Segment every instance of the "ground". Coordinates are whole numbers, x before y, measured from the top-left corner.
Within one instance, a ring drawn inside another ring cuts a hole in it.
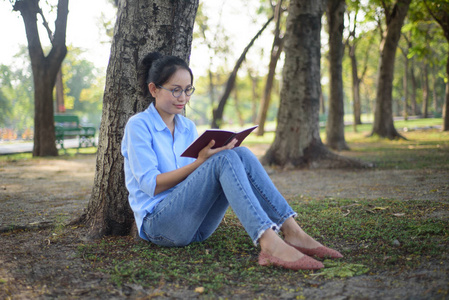
[[[81,214],[87,205],[92,187],[95,169],[95,155],[79,155],[74,158],[37,159],[0,162],[0,239],[1,243],[0,264],[0,299],[27,299],[91,299],[156,298],[160,297],[179,298],[189,298],[202,297],[192,289],[178,288],[174,290],[168,286],[153,290],[130,284],[119,287],[108,281],[108,275],[91,266],[91,261],[84,259],[78,248],[80,244],[86,243],[83,227],[63,227],[67,222]],[[404,201],[418,198],[423,200],[446,201],[449,197],[449,170],[384,170],[375,168],[364,170],[293,170],[284,172],[274,169],[268,169],[270,176],[284,195],[300,195],[318,200],[332,197],[356,199],[361,198],[369,199],[390,198]],[[310,277],[301,278],[301,295],[307,299],[447,299],[449,288],[449,263],[445,252],[438,260],[425,260],[416,268],[392,271],[372,275],[367,274],[346,279],[317,280]],[[233,295],[222,295],[231,298],[294,298],[297,287],[288,283],[284,289],[270,295],[270,291],[262,291],[258,294],[247,295],[243,290]],[[435,217],[448,221],[449,217],[447,211],[439,211]],[[253,149],[257,153],[265,149]]]

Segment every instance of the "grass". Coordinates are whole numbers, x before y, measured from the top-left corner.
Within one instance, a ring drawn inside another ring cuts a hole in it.
[[[340,250],[346,258],[335,261],[324,261],[326,268],[317,272],[305,271],[297,272],[275,268],[260,267],[257,263],[258,249],[254,247],[231,209],[226,213],[225,220],[209,240],[180,248],[166,248],[140,241],[136,241],[129,237],[109,237],[97,242],[79,246],[78,253],[95,268],[109,274],[112,281],[119,286],[132,283],[151,289],[161,289],[165,286],[175,289],[183,288],[200,291],[211,298],[232,294],[254,293],[263,297],[262,291],[270,291],[272,296],[278,291],[298,291],[300,280],[326,280],[332,278],[343,278],[365,274],[381,274],[387,271],[408,270],[419,268],[431,263],[439,264],[443,262],[449,246],[449,224],[446,217],[440,218],[439,213],[448,214],[449,205],[448,201],[401,200],[380,198],[376,200],[333,198],[318,200],[298,195],[287,200],[299,214],[298,219],[307,219],[304,229],[310,234],[330,246]],[[370,128],[366,125],[366,130],[347,134],[347,141],[352,150],[341,153],[365,160],[374,161],[378,168],[413,170],[423,169],[429,172],[449,169],[449,134],[436,129],[426,130],[414,129],[403,133],[408,139],[391,141],[367,136]],[[250,136],[246,142],[250,145],[269,143],[274,135],[270,133],[262,137]],[[423,127],[422,120],[412,120],[407,123],[410,128]]]
[[[429,263],[438,264],[443,262],[449,246],[449,225],[446,217],[440,218],[440,214],[447,215],[449,208],[448,201],[401,200],[381,198],[374,200],[334,198],[319,200],[296,195],[287,200],[299,214],[298,219],[307,219],[304,229],[311,235],[342,252],[346,258],[335,261],[325,261],[326,268],[317,272],[305,271],[298,272],[276,268],[259,267],[257,263],[258,249],[254,247],[235,215],[230,209],[226,214],[225,219],[209,240],[180,248],[164,248],[128,237],[107,237],[101,240],[78,245],[78,254],[94,269],[109,274],[109,278],[117,285],[137,284],[149,289],[163,290],[163,288],[196,290],[211,298],[217,298],[221,296],[253,293],[263,298],[265,290],[272,296],[278,291],[296,292],[305,284],[316,284],[320,286],[319,280],[331,278],[343,278],[365,274],[379,274],[420,268]],[[382,169],[424,170],[428,173],[449,170],[449,133],[434,129],[421,129],[441,124],[441,119],[427,119],[395,122],[396,128],[409,128],[401,132],[408,140],[385,140],[369,136],[371,125],[360,125],[355,133],[350,125],[346,129],[346,140],[352,150],[340,153],[374,163]],[[275,133],[267,133],[262,137],[250,136],[245,142],[248,146],[271,143]],[[8,156],[0,156],[0,160],[12,160],[31,159],[31,153]],[[77,156],[76,149],[70,149],[61,157],[70,158]],[[81,154],[94,154],[95,148],[80,149]],[[324,130],[321,137],[325,140]]]
[[[304,271],[299,272],[258,266],[257,261],[258,250],[254,247],[233,213],[228,210],[225,220],[209,240],[180,248],[165,248],[143,242],[136,242],[128,238],[109,237],[95,243],[79,246],[79,253],[95,267],[109,274],[112,281],[119,286],[130,283],[153,289],[168,285],[172,288],[185,287],[192,289],[204,287],[204,293],[215,296],[232,291],[258,292],[263,282],[264,289],[275,290],[311,276],[317,278],[348,277],[366,273],[375,274],[389,270],[419,268],[423,258],[439,260],[449,245],[449,223],[432,217],[435,212],[449,210],[449,203],[442,203],[423,201],[402,201],[379,199],[375,201],[364,201],[344,199],[329,199],[318,201],[299,198],[290,200],[294,209],[299,212],[298,219],[307,219],[306,231],[320,240],[327,240],[329,246],[338,248],[346,256],[342,261],[325,261],[326,268],[318,272]]]

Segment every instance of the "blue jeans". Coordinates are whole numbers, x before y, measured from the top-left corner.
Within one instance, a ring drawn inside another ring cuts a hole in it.
[[[230,205],[256,246],[260,237],[267,229],[271,228],[277,231],[288,218],[297,215],[276,188],[258,160],[251,151],[243,147],[238,147],[231,150],[224,150],[214,155],[207,160],[174,189],[169,195],[156,205],[153,212],[145,217],[143,223],[143,230],[149,240],[156,244],[164,246],[184,246],[194,242],[201,242],[208,238],[218,227],[229,205]]]

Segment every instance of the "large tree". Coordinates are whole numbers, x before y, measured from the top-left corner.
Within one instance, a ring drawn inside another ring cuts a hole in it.
[[[57,17],[55,23],[55,29],[51,41],[52,46],[50,52],[46,55],[43,51],[39,35],[37,21],[38,13],[45,20],[43,13],[39,5],[39,0],[16,0],[13,6],[13,9],[20,12],[24,21],[29,53],[31,61],[34,84],[34,99],[35,105],[34,128],[34,139],[33,156],[54,156],[58,155],[55,140],[54,123],[53,112],[54,114],[53,93],[54,85],[63,60],[67,52],[66,44],[66,31],[68,11],[68,0],[59,0],[57,8]]]
[[[198,5],[198,0],[128,0],[119,2],[118,11],[107,74],[97,157],[97,165],[92,194],[86,213],[81,220],[85,222],[90,229],[90,237],[96,237],[107,235],[125,235],[131,232],[134,219],[128,203],[128,193],[124,184],[123,158],[120,151],[120,147],[125,125],[130,116],[147,108],[150,100],[143,97],[143,89],[145,85],[139,84],[140,73],[139,66],[144,56],[150,52],[155,51],[180,57],[188,61],[191,49],[193,27]]]
[[[321,23],[322,14],[325,8],[325,1],[307,0],[292,0],[289,5],[284,50],[285,56],[280,105],[278,112],[276,133],[275,140],[267,152],[262,158],[262,163],[279,165],[285,168],[295,168],[308,167],[312,168],[327,167],[361,166],[361,163],[338,156],[327,149],[320,138],[319,121],[319,107],[321,90],[320,79],[320,62],[321,56],[320,51],[321,45],[320,41]]]
[[[329,109],[326,127],[326,142],[327,146],[335,150],[348,150],[349,148],[345,141],[344,130],[344,97],[343,90],[342,67],[342,61],[344,53],[343,35],[344,23],[344,16],[346,5],[344,0],[328,0],[327,7],[328,32],[329,34],[329,70],[330,74],[329,95]]]
[[[394,3],[382,0],[381,2],[383,11],[385,16],[386,30],[382,32],[382,39],[380,49],[380,54],[377,84],[376,103],[372,135],[377,135],[384,138],[393,139],[401,137],[394,127],[393,116],[393,100],[392,102],[394,68],[395,62],[395,56],[401,34],[401,30],[411,2],[411,0],[398,0]]]

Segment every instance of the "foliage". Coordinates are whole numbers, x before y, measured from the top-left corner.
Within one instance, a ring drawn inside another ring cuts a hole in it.
[[[12,128],[16,133],[19,138],[23,133],[33,128],[34,122],[34,108],[33,81],[30,63],[26,47],[22,46],[21,50],[15,56],[15,62],[8,66],[4,65],[0,65],[0,102],[2,109],[2,113],[0,117],[0,128]],[[69,47],[69,51],[63,63],[62,68],[64,84],[64,96],[67,112],[79,115],[84,123],[89,123],[98,127],[100,122],[104,84],[104,75],[96,68],[92,62],[82,58],[83,52],[80,48]]]
[[[82,58],[83,50],[69,46],[69,51],[64,61],[62,68],[65,87],[65,101],[71,102],[69,106],[66,102],[67,113],[77,114],[81,119],[83,123],[89,123],[99,127],[101,114],[104,85],[104,75],[100,73],[100,70],[96,68],[92,62]]]
[[[30,64],[27,52],[26,47],[22,47],[18,54],[14,56],[21,64],[14,64],[9,66],[3,65],[0,66],[0,100],[2,103],[2,117],[0,117],[0,128],[3,127],[14,129],[18,129],[16,133],[20,136],[28,129],[33,127],[34,113],[33,81]]]

